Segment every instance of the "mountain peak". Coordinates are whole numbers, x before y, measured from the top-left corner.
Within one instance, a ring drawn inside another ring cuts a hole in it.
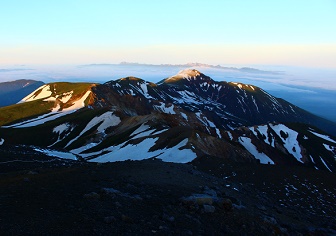
[[[193,76],[200,76],[201,74],[202,73],[195,69],[185,69],[180,71],[179,71],[177,75],[184,76],[184,77]]]
[[[118,81],[135,81],[140,82],[145,80],[142,79],[137,77],[131,76],[129,76],[127,77],[122,78]]]
[[[186,69],[179,71],[177,74],[164,80],[165,83],[173,83],[181,81],[186,81],[184,80],[191,81],[212,81],[212,79],[199,71],[195,69]]]

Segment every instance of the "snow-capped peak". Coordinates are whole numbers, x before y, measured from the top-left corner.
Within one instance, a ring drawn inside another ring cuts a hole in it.
[[[185,69],[180,71],[179,71],[177,75],[178,77],[178,75],[183,77],[185,78],[199,76],[202,74],[197,70],[195,69]]]
[[[200,72],[198,70],[194,69],[186,69],[179,71],[177,74],[171,77],[167,78],[164,82],[169,83],[176,82],[182,80],[192,81],[193,80],[207,80],[211,79]]]

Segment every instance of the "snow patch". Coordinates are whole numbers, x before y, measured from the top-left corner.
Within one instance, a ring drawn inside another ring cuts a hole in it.
[[[183,147],[188,143],[188,139],[187,138],[183,140],[180,143],[174,147],[168,149],[164,149],[164,152],[157,157],[158,158],[165,162],[183,163],[187,163],[192,161],[197,157],[195,153],[192,150],[188,149],[180,149]]]
[[[233,140],[233,136],[232,136],[231,132],[227,132],[228,136],[229,136],[230,140]]]
[[[205,116],[203,115],[199,112],[195,113],[199,121],[203,123],[206,127],[208,130],[208,127],[215,128],[216,133],[219,138],[222,138],[222,136],[219,129],[216,126],[216,125]]]
[[[292,154],[299,162],[303,163],[302,159],[301,150],[300,146],[297,140],[298,133],[295,131],[290,129],[286,126],[282,124],[277,124],[279,125],[272,125],[271,124],[272,128],[282,140],[284,142],[284,146],[290,154]],[[289,137],[283,138],[280,133],[282,131]]]
[[[252,96],[252,100],[258,112],[260,113],[259,108],[254,97],[255,96]],[[246,93],[245,94],[246,96]]]
[[[160,130],[155,132],[151,134],[152,136],[160,134],[168,130],[169,129],[162,129],[164,130]]]
[[[117,116],[112,113],[114,112],[109,112],[111,111],[107,112],[98,117],[96,117],[89,122],[88,126],[98,124],[96,123],[103,122],[98,126],[97,131],[100,132],[104,132],[107,128],[111,127],[116,126],[121,122],[121,119]]]
[[[150,135],[154,132],[156,131],[153,129],[151,129],[147,131],[144,131],[138,134],[131,138],[134,139],[145,137]]]
[[[173,99],[178,103],[181,104],[198,104],[198,105],[203,104],[200,102],[196,100],[200,98],[201,97],[197,97],[194,93],[187,91],[176,91],[180,94],[181,98],[179,99],[174,98],[176,97],[170,97]]]
[[[130,136],[136,135],[142,132],[146,131],[150,129],[150,126],[143,124],[133,132]]]
[[[75,128],[73,127],[68,123],[63,123],[65,124],[62,124],[58,126],[54,127],[53,132],[58,134],[58,137],[56,141],[52,144],[47,147],[50,147],[54,145],[62,140],[70,134],[70,132],[69,132],[62,137],[61,134],[68,131],[69,130],[71,131]]]
[[[56,97],[50,97],[43,100],[45,102],[55,102],[56,101]]]
[[[327,149],[329,151],[333,152],[333,149],[331,148],[332,146],[325,144],[323,144],[326,150]]]
[[[149,129],[148,130],[149,126],[147,126],[147,129],[137,133],[133,138],[132,136],[132,139],[143,138],[141,137],[152,136],[157,135],[162,133],[168,130],[169,129],[165,129],[157,131],[154,129]],[[138,129],[141,128],[140,126]],[[145,125],[144,128],[146,127]]]
[[[57,104],[56,107],[54,107],[51,111],[51,113],[55,113],[61,110],[60,104]]]
[[[176,112],[174,110],[174,106],[172,103],[171,106],[167,107],[165,103],[161,102],[160,103],[161,104],[160,106],[156,105],[154,105],[154,109],[155,107],[157,111],[158,110],[167,114],[176,114]]]
[[[36,148],[33,150],[40,152],[41,152],[47,155],[56,157],[64,159],[77,160],[77,159],[76,155],[75,155],[71,153],[58,151],[45,149],[40,149]]]
[[[246,150],[250,152],[255,158],[260,160],[260,163],[265,164],[274,164],[274,163],[266,154],[258,152],[257,148],[253,145],[250,138],[244,137],[240,137],[239,140],[240,143],[244,146]]]
[[[142,89],[143,93],[143,95],[147,98],[153,98],[148,94],[148,90],[147,85],[146,83],[140,83],[140,88]]]
[[[54,127],[53,132],[60,134],[61,134],[66,131],[71,127],[69,123],[66,123],[62,124],[58,126]]]
[[[208,126],[209,125],[207,121],[207,120],[206,116],[205,119],[203,118],[204,116],[202,118],[202,113],[200,112],[196,112],[195,114],[200,122],[204,124],[206,126]]]
[[[19,102],[27,102],[32,101],[49,97],[52,95],[52,92],[50,88],[50,85],[43,85],[25,97]],[[41,90],[36,96],[35,94],[40,90]]]
[[[130,95],[135,96],[136,96],[136,95],[132,89],[130,89],[128,90]]]
[[[320,134],[316,132],[310,130],[308,131],[314,134],[314,135],[318,137],[331,142],[336,143],[336,141],[332,139],[328,136],[326,135]]]
[[[166,148],[161,150],[149,151],[152,146],[154,146],[158,138],[148,138],[137,144],[129,144],[125,146],[125,144],[121,144],[115,147],[109,147],[110,152],[88,161],[95,162],[112,162],[130,160],[142,160],[152,158],[154,157],[166,162],[184,163],[188,163],[196,158],[196,154],[192,150],[188,149],[180,149],[188,143],[188,139],[183,140],[177,145],[171,148]]]
[[[242,84],[236,82],[232,82],[232,84],[236,85],[236,86],[240,88],[238,89],[242,89],[243,85],[242,87]]]
[[[63,103],[67,103],[70,99],[72,97],[73,91],[71,91],[67,93],[63,93],[62,98],[59,100]]]
[[[263,141],[265,142],[269,145],[273,147],[275,147],[274,142],[274,138],[270,135],[268,133],[268,126],[266,125],[260,125],[262,126],[257,126],[257,129],[258,131],[261,135],[266,137],[267,138]],[[271,137],[271,143],[269,140]]]
[[[215,128],[216,128],[216,126],[213,122],[206,118],[208,117],[204,116],[203,115],[203,119],[207,122],[210,127]]]
[[[258,133],[256,132],[254,127],[249,127],[250,131],[251,130],[254,135],[254,136],[258,137]]]
[[[74,102],[70,107],[63,109],[64,112],[68,111],[77,110],[84,107],[85,105],[85,101],[88,97],[90,95],[91,91],[87,91],[82,97],[82,98]]]
[[[180,111],[181,116],[187,121],[188,121],[188,117],[185,113],[181,112]]]
[[[316,164],[312,156],[310,155],[309,154],[310,160],[311,158],[312,163]]]
[[[320,158],[322,162],[329,171],[332,172],[331,170],[325,162],[321,156]]]
[[[157,138],[149,138],[145,139],[141,142],[137,144],[129,144],[125,146],[123,146],[123,144],[113,147],[110,148],[111,152],[90,160],[88,161],[95,162],[102,162],[100,163],[108,162],[112,162],[130,160],[140,160],[147,159],[153,157],[154,157],[158,154],[154,153],[149,153],[149,149],[156,144],[154,143],[159,139]]]
[[[97,127],[97,131],[100,133],[103,133],[107,128],[111,127],[116,126],[121,122],[120,118],[114,115],[113,112],[109,111],[99,116],[93,118],[86,126],[77,137],[70,141],[66,146],[67,147],[75,141],[86,132],[92,128],[100,123],[102,123]]]
[[[222,136],[218,128],[215,128],[217,134],[220,139],[222,138]]]
[[[88,155],[84,154],[81,154],[80,153],[94,147],[98,144],[96,143],[90,143],[88,144],[87,144],[76,149],[72,149],[71,152],[76,154],[80,154],[80,155],[84,158],[86,156],[92,155],[92,153]]]

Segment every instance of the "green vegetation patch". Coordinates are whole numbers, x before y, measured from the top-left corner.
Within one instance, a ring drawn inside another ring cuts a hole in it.
[[[11,123],[33,118],[46,113],[50,111],[54,106],[54,102],[41,102],[40,100],[36,100],[36,101],[27,102],[0,108],[0,126]]]
[[[51,91],[54,92],[53,95],[57,95],[68,92],[73,91],[73,95],[80,94],[82,94],[89,90],[91,87],[95,85],[96,84],[88,83],[78,83],[60,82],[56,82],[58,83],[53,83],[49,84],[50,86]]]

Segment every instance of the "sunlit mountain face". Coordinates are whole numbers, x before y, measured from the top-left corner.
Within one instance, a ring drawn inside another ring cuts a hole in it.
[[[276,97],[282,98],[312,113],[330,120],[336,122],[336,103],[334,98],[336,94],[334,79],[336,71],[329,69],[319,69],[279,66],[263,66],[259,65],[243,66],[225,66],[194,63],[175,65],[166,64],[162,65],[131,63],[125,63],[116,64],[93,64],[73,66],[74,65],[46,66],[21,66],[24,68],[8,67],[5,72],[0,70],[0,81],[27,79],[42,81],[46,83],[53,82],[76,82],[105,83],[106,81],[115,80],[130,75],[149,81],[156,83],[170,75],[178,73],[181,70],[189,68],[196,68],[209,76],[216,81],[229,81],[247,84],[252,84],[259,87]],[[10,103],[5,103],[8,105],[18,101],[19,97]]]

